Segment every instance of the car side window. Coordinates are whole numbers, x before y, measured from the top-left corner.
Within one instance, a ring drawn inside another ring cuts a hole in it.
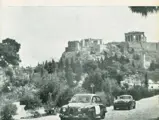
[[[96,97],[93,97],[92,99],[92,103],[96,103]]]
[[[102,102],[100,97],[96,96],[96,101],[97,103],[101,103]]]

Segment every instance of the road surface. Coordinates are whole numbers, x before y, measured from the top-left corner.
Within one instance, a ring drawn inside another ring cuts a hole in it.
[[[139,101],[136,102],[136,109],[128,110],[113,110],[113,108],[112,107],[108,109],[108,114],[107,112],[105,120],[150,120],[150,119],[159,117],[159,96],[154,96],[154,97],[143,99]]]
[[[139,101],[136,102],[136,109],[128,110],[113,110],[113,107],[106,108],[108,109],[108,113],[107,111],[106,116],[104,120],[152,120],[150,119],[159,117],[159,96],[154,96],[154,97],[143,99]],[[57,116],[50,116],[44,117],[33,119],[30,120],[60,120],[60,119],[57,114]]]

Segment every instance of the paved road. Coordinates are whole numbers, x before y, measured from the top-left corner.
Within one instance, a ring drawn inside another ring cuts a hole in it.
[[[143,99],[139,101],[136,102],[136,109],[128,110],[113,110],[113,107],[109,107],[108,110],[107,115],[106,113],[106,118],[103,120],[151,120],[151,118],[155,118],[159,117],[159,96],[154,96],[154,97]],[[57,116],[49,116],[40,118],[32,119],[30,120],[59,120],[61,119]]]
[[[107,112],[105,120],[150,120],[151,118],[155,118],[159,117],[159,96],[154,96],[154,97],[143,99],[139,101],[137,101],[136,108],[137,109],[127,110],[113,110],[113,108],[108,108],[108,114]]]

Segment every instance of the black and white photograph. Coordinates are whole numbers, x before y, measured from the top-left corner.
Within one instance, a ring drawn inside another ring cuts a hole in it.
[[[159,120],[159,21],[159,6],[100,6],[96,5],[92,6],[53,6],[5,6],[1,7],[0,40],[0,120]]]

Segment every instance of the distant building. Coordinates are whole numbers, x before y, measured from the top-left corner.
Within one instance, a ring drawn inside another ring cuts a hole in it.
[[[144,33],[145,32],[132,31],[134,32],[131,32],[125,33],[125,41],[128,42],[146,42],[146,37]]]
[[[125,76],[123,81],[120,82],[121,86],[125,87],[124,86],[124,84],[127,84],[129,88],[131,88],[135,86],[143,86],[143,80],[139,79],[142,78],[138,75],[139,76],[135,75],[131,75],[129,76]]]
[[[159,81],[157,82],[152,81],[154,80],[149,79],[148,84],[148,89],[151,90],[159,90]]]
[[[68,43],[68,47],[66,47],[65,51],[67,52],[78,51],[82,50],[89,51],[101,52],[105,47],[104,47],[102,39],[96,39],[88,38],[90,39],[85,39],[78,41],[69,41]]]

